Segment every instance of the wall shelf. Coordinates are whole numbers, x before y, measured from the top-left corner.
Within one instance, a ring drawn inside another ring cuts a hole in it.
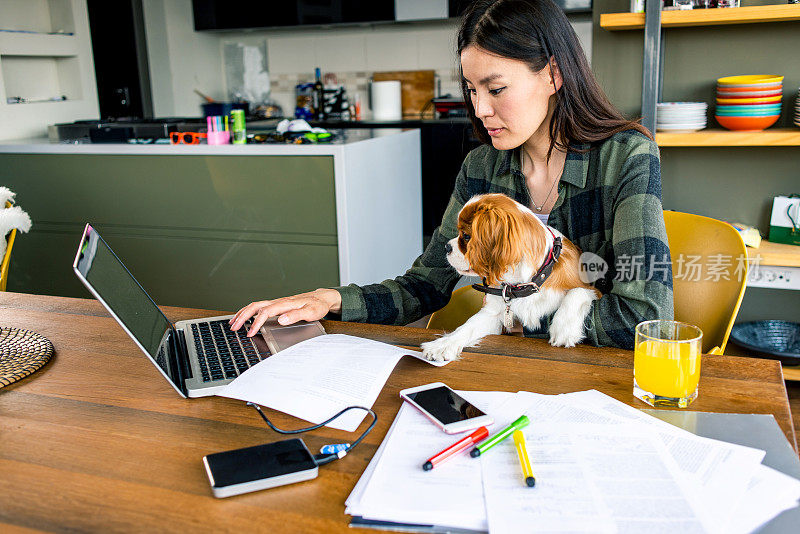
[[[64,95],[69,100],[80,100],[83,96],[80,63],[78,56],[15,55],[0,55],[0,87],[2,99],[1,105],[20,105],[16,103],[6,104],[6,98],[13,97],[21,97],[27,100],[39,101],[46,100]],[[52,103],[64,103],[63,99]],[[38,102],[29,102],[33,104]]]
[[[79,43],[77,38],[73,35],[26,33],[0,32],[0,55],[21,56],[38,56],[61,57],[75,56],[79,54]]]
[[[0,0],[0,30],[0,50],[0,139],[20,139],[46,136],[49,124],[99,117],[99,113],[86,0]],[[6,103],[16,97],[27,99],[25,103]],[[47,99],[66,95],[67,100],[52,101]]]
[[[747,132],[718,129],[708,129],[690,133],[678,133],[656,132],[656,143],[662,147],[756,147],[779,146],[800,146],[800,128],[775,128],[757,132]]]
[[[800,20],[800,5],[783,4],[777,5],[756,6],[735,8],[724,8],[689,10],[665,11],[661,12],[661,27],[682,27],[724,25],[791,21]],[[612,31],[625,30],[640,30],[645,28],[645,13],[609,13],[601,15],[600,24],[602,28]]]
[[[766,240],[762,240],[759,248],[755,248],[747,247],[748,258],[760,255],[761,259],[758,265],[765,266],[800,267],[800,246],[776,243],[773,243]]]

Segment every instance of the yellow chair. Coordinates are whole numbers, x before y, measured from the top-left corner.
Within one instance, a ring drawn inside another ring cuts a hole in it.
[[[664,211],[664,217],[672,261],[673,275],[679,274],[681,257],[688,261],[693,256],[699,256],[701,266],[707,268],[710,258],[720,255],[731,263],[727,267],[728,281],[721,277],[717,280],[707,278],[707,272],[701,272],[698,280],[675,278],[673,282],[675,319],[698,326],[703,332],[703,353],[722,354],[742,301],[746,283],[746,272],[736,272],[737,265],[747,254],[744,243],[738,232],[729,224],[712,218],[680,212]],[[481,308],[483,294],[467,286],[455,291],[447,305],[431,315],[426,328],[453,331]]]
[[[450,332],[456,329],[479,310],[483,303],[484,294],[474,289],[470,285],[458,289],[453,292],[450,300],[444,308],[435,312],[431,315],[426,328],[431,329],[441,329]]]
[[[17,230],[12,228],[7,237],[7,245],[5,253],[0,264],[0,291],[5,291],[8,277],[11,251],[16,236]],[[14,204],[7,202],[5,207],[10,207]]]
[[[722,221],[698,215],[664,210],[664,218],[672,262],[673,273],[674,319],[699,326],[703,333],[702,351],[711,354],[723,354],[731,330],[741,305],[746,285],[746,269],[737,269],[747,256],[746,248],[738,231],[730,225]],[[683,269],[687,272],[687,264],[693,256],[702,258],[697,262],[703,267],[698,280],[685,279],[680,270],[680,262],[683,257]],[[709,276],[708,268],[713,261],[728,277]],[[716,262],[715,257],[723,261]]]

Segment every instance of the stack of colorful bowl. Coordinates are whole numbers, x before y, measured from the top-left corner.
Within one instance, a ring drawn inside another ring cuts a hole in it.
[[[717,81],[716,120],[723,127],[731,130],[750,131],[760,131],[772,125],[778,120],[781,110],[782,86],[783,76],[757,75],[744,75],[719,78]]]

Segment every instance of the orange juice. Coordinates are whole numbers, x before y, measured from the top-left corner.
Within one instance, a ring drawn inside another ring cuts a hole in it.
[[[685,343],[660,340],[645,340],[638,343],[635,348],[634,367],[634,376],[636,383],[640,388],[658,396],[674,398],[684,398],[693,394],[696,390],[699,381],[701,360],[699,343]]]

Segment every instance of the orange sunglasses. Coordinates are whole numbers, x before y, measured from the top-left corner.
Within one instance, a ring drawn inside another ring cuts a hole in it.
[[[190,132],[170,132],[170,140],[171,144],[200,144],[200,139],[208,137],[206,133]]]

